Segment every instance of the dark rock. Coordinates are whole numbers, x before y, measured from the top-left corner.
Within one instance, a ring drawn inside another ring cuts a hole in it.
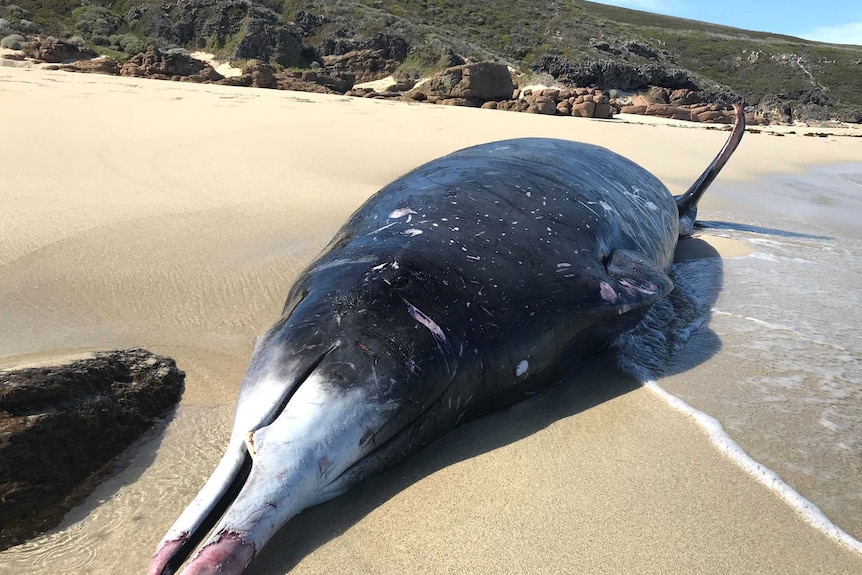
[[[184,373],[177,369],[173,360],[137,349],[97,353],[94,358],[77,361],[61,366],[0,371],[0,521],[0,549],[16,544],[57,523],[66,511],[83,498],[109,469],[108,464],[168,412],[179,400],[183,387]]]
[[[193,80],[202,81],[206,80],[215,82],[223,77],[207,63],[193,58],[182,52],[163,52],[151,45],[147,48],[146,52],[140,53],[134,56],[121,66],[119,75],[133,77],[145,77],[168,80],[189,77]]]
[[[235,48],[229,56],[230,60],[247,59],[272,60],[284,66],[306,66],[308,62],[303,56],[302,30],[292,23],[285,22],[281,16],[263,5],[247,0],[184,0],[164,3],[158,8],[142,9],[132,14],[145,34],[173,45],[203,48],[209,45],[218,48],[235,44]]]
[[[439,73],[411,91],[411,93],[421,93],[427,96],[433,95],[442,98],[461,98],[484,101],[493,100],[500,100],[510,98],[515,88],[511,74],[505,65],[490,62],[474,63],[449,68]]]
[[[313,70],[302,71],[299,77],[306,82],[317,84],[323,86],[336,93],[345,93],[353,87],[356,78],[350,72],[339,72],[331,71],[321,72]]]
[[[301,29],[303,36],[310,36],[321,26],[326,23],[330,22],[330,20],[324,16],[316,15],[313,14],[304,10],[300,10],[296,14],[294,21],[297,26]]]
[[[577,63],[557,55],[547,54],[539,58],[537,65],[531,67],[536,71],[549,73],[557,80],[571,85],[588,86],[597,86],[604,89],[636,90],[651,86],[660,86],[672,89],[681,89],[697,90],[697,86],[689,72],[679,69],[667,69],[655,64],[637,65],[614,61],[595,60],[582,63]]]
[[[276,74],[277,85],[279,90],[286,90],[306,92],[330,94],[337,94],[339,93],[323,85],[302,79],[300,73],[300,77],[296,77],[294,73],[286,72]]]
[[[46,38],[38,38],[25,45],[23,49],[26,56],[49,63],[61,63],[94,58],[98,55],[93,51],[54,37],[48,37]]]
[[[362,83],[384,78],[394,73],[399,65],[399,61],[388,57],[386,50],[357,50],[338,55],[329,55],[322,58],[325,69],[331,73],[340,75],[351,74],[357,83]]]
[[[354,38],[350,36],[336,34],[326,38],[320,43],[319,50],[323,56],[333,56],[344,55],[354,51],[364,51],[379,52],[381,58],[401,62],[406,59],[410,47],[408,42],[400,36],[384,32],[377,34],[370,38]]]
[[[227,86],[250,87],[252,86],[253,80],[251,75],[241,75],[239,76],[235,76],[225,77],[221,79],[214,82],[214,83]]]

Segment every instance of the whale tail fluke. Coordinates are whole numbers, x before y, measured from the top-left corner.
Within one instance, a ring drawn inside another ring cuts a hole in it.
[[[688,191],[682,195],[675,197],[677,203],[680,222],[680,236],[686,236],[692,233],[697,211],[697,203],[729,159],[739,144],[745,131],[745,118],[741,105],[733,104],[736,114],[736,122],[732,132],[719,153]]]

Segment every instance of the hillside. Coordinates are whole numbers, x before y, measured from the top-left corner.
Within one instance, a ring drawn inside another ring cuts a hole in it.
[[[281,67],[307,67],[327,56],[344,54],[352,50],[381,50],[402,76],[412,77],[468,60],[502,61],[524,72],[549,75],[566,84],[632,91],[652,85],[698,90],[711,100],[724,103],[740,99],[785,120],[839,120],[862,123],[862,47],[818,43],[785,36],[749,31],[574,0],[535,2],[523,0],[480,0],[464,3],[452,0],[191,0],[169,3],[152,0],[97,1],[83,7],[70,0],[15,0],[41,32],[78,37],[103,52],[121,59],[151,42],[161,46],[209,50],[232,59],[264,58]],[[2,0],[0,36],[15,30],[16,21],[9,0]]]

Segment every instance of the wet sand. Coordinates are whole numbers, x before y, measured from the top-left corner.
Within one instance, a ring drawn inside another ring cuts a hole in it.
[[[15,572],[54,573],[75,566],[85,573],[144,572],[155,545],[216,464],[229,429],[233,401],[255,337],[277,318],[291,282],[363,200],[386,183],[423,162],[468,145],[517,136],[563,137],[604,145],[644,165],[680,194],[710,161],[727,137],[723,131],[583,120],[281,92],[0,68],[0,324],[0,368],[93,349],[140,346],[174,357],[187,374],[186,391],[176,418],[127,457],[121,470],[51,534],[0,554],[0,563]],[[256,573],[379,572],[479,573],[674,572],[852,573],[862,571],[862,557],[815,530],[774,494],[721,454],[694,421],[607,365],[592,376],[603,384],[568,386],[462,428],[413,459],[342,498],[302,514],[276,537],[250,572]],[[859,161],[862,138],[748,135],[722,175],[722,181],[747,181],[772,172],[798,172],[810,165]],[[750,248],[742,242],[703,236],[724,258],[744,255]],[[722,209],[721,200],[706,195],[703,210]],[[680,258],[712,255],[701,245]]]

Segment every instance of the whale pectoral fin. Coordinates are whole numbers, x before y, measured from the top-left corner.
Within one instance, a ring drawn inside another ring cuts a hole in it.
[[[664,270],[660,268],[644,254],[635,251],[623,249],[618,249],[613,251],[605,266],[611,283],[602,282],[600,288],[601,298],[617,307],[617,313],[622,314],[635,310],[649,308],[654,302],[668,294],[673,288],[673,283]]]

